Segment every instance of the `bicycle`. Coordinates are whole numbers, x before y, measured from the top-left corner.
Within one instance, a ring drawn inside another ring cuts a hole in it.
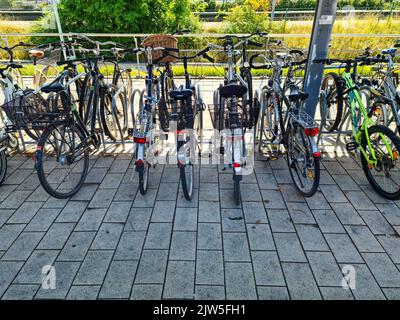
[[[180,179],[183,192],[186,199],[191,200],[193,195],[194,173],[193,163],[194,163],[196,140],[194,134],[201,139],[203,128],[203,101],[201,95],[201,88],[199,84],[196,88],[191,80],[188,70],[188,61],[202,57],[213,63],[214,59],[210,57],[207,53],[211,49],[208,47],[203,50],[191,56],[186,55],[182,57],[165,52],[163,56],[169,56],[183,61],[185,80],[185,84],[174,90],[170,90],[168,94],[170,98],[169,103],[173,106],[169,118],[169,123],[168,128],[172,127],[176,129],[177,153],[177,161],[180,172]],[[199,149],[199,153],[201,153],[202,144],[200,142]],[[173,126],[170,125],[173,121]]]
[[[372,65],[378,63],[388,63],[387,59],[369,57],[344,60],[342,59],[316,59],[314,63],[322,63],[328,65],[335,63],[345,64],[345,71],[341,76],[344,81],[345,89],[343,95],[350,107],[351,113],[352,134],[351,141],[346,144],[346,148],[349,152],[359,150],[360,152],[363,170],[369,182],[375,191],[383,197],[392,200],[400,199],[400,184],[396,182],[397,178],[398,168],[396,171],[396,165],[398,161],[400,146],[400,140],[393,131],[386,127],[381,125],[377,125],[371,118],[373,110],[368,110],[364,104],[360,95],[359,90],[353,80],[351,71],[354,66],[360,63],[364,65]]]
[[[209,44],[209,47],[224,51],[227,55],[228,59],[224,84],[220,86],[218,90],[214,92],[214,111],[210,110],[213,122],[215,128],[220,131],[227,128],[230,134],[220,135],[220,153],[225,155],[230,168],[232,167],[234,187],[233,192],[235,204],[240,206],[241,200],[240,183],[242,179],[243,169],[246,165],[248,151],[246,147],[246,143],[245,138],[247,129],[251,129],[254,125],[255,113],[253,101],[252,82],[251,73],[246,61],[246,49],[248,45],[262,46],[263,45],[252,41],[248,38],[261,33],[258,33],[243,37],[233,36],[225,36],[219,39],[224,40],[223,46],[213,44]],[[240,69],[240,75],[236,71],[236,57],[243,53],[242,61],[243,65]],[[238,43],[234,44],[234,39],[240,39]],[[241,52],[235,50],[242,46]]]
[[[276,58],[270,59],[261,54],[252,56],[250,64],[253,69],[273,69],[273,73],[268,87],[263,89],[261,95],[261,111],[259,129],[259,148],[262,148],[264,135],[269,140],[285,147],[286,153],[286,158],[290,174],[297,190],[305,197],[310,197],[314,195],[318,189],[320,178],[320,162],[321,154],[317,146],[315,139],[319,132],[318,126],[314,119],[303,110],[303,102],[307,99],[309,95],[301,90],[294,76],[296,70],[295,67],[303,67],[307,62],[307,58],[300,61],[295,61],[294,56],[299,54],[295,49],[293,52],[290,51],[280,58]],[[261,56],[267,64],[261,65],[256,65],[253,61]],[[282,86],[282,76],[284,68],[288,69],[286,78]]]

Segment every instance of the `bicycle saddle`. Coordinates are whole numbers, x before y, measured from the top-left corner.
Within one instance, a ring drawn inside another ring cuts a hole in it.
[[[45,54],[44,53],[43,51],[39,50],[30,50],[29,52],[29,56],[41,59],[42,58],[43,58]]]
[[[395,55],[397,51],[397,48],[389,48],[391,49],[386,49],[382,51],[382,54],[387,55]]]
[[[52,82],[48,84],[45,84],[41,89],[42,92],[47,93],[55,92],[55,93],[65,90],[60,78],[59,77]]]
[[[289,96],[289,100],[291,101],[295,101],[299,100],[303,101],[307,99],[309,96],[309,94],[298,89],[296,90],[294,90]]]
[[[243,85],[232,84],[228,84],[219,88],[220,94],[223,98],[227,98],[235,96],[238,97],[243,97],[243,95],[247,92],[247,88]]]
[[[193,92],[192,90],[188,89],[181,89],[177,90],[172,90],[169,94],[172,99],[177,100],[184,100],[192,96]]]

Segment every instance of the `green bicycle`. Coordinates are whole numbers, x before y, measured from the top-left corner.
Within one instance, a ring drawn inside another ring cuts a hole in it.
[[[359,64],[366,65],[372,65],[376,63],[385,62],[385,59],[377,58],[357,58],[352,60],[332,59],[320,59],[314,60],[314,62],[329,65],[335,63],[345,64],[345,70],[341,77],[342,89],[337,91],[342,95],[342,99],[351,111],[352,135],[350,142],[346,144],[347,151],[354,151],[359,150],[363,169],[368,181],[376,192],[385,198],[392,200],[400,199],[400,178],[399,161],[400,139],[396,136],[394,132],[387,127],[377,124],[372,120],[373,110],[369,110],[364,104],[358,86],[354,83],[351,70]],[[321,92],[322,98],[325,92]]]

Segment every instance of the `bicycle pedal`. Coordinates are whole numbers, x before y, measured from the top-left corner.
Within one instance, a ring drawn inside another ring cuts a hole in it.
[[[354,141],[353,141],[346,143],[346,150],[350,152],[351,151],[353,151],[357,149],[358,147],[358,143]]]
[[[224,147],[220,147],[220,154],[223,155],[225,154],[225,148]]]

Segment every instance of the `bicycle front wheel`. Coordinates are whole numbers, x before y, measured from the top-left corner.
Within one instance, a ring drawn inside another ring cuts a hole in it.
[[[89,145],[82,129],[72,123],[67,123],[63,122],[52,126],[44,131],[38,143],[36,158],[36,167],[41,185],[51,196],[61,199],[69,198],[78,192],[82,186],[87,175],[89,166]]]
[[[365,151],[366,155],[361,151],[361,156],[362,166],[368,180],[375,191],[383,197],[392,200],[396,200],[400,199],[400,167],[399,163],[400,139],[395,135],[393,131],[386,127],[378,125],[369,127],[368,132],[368,137],[365,133],[361,140],[360,147]]]
[[[320,177],[320,159],[313,155],[310,139],[305,133],[303,128],[299,126],[290,126],[288,129],[288,135],[286,155],[290,174],[297,190],[305,197],[310,197],[315,194],[319,185]]]

